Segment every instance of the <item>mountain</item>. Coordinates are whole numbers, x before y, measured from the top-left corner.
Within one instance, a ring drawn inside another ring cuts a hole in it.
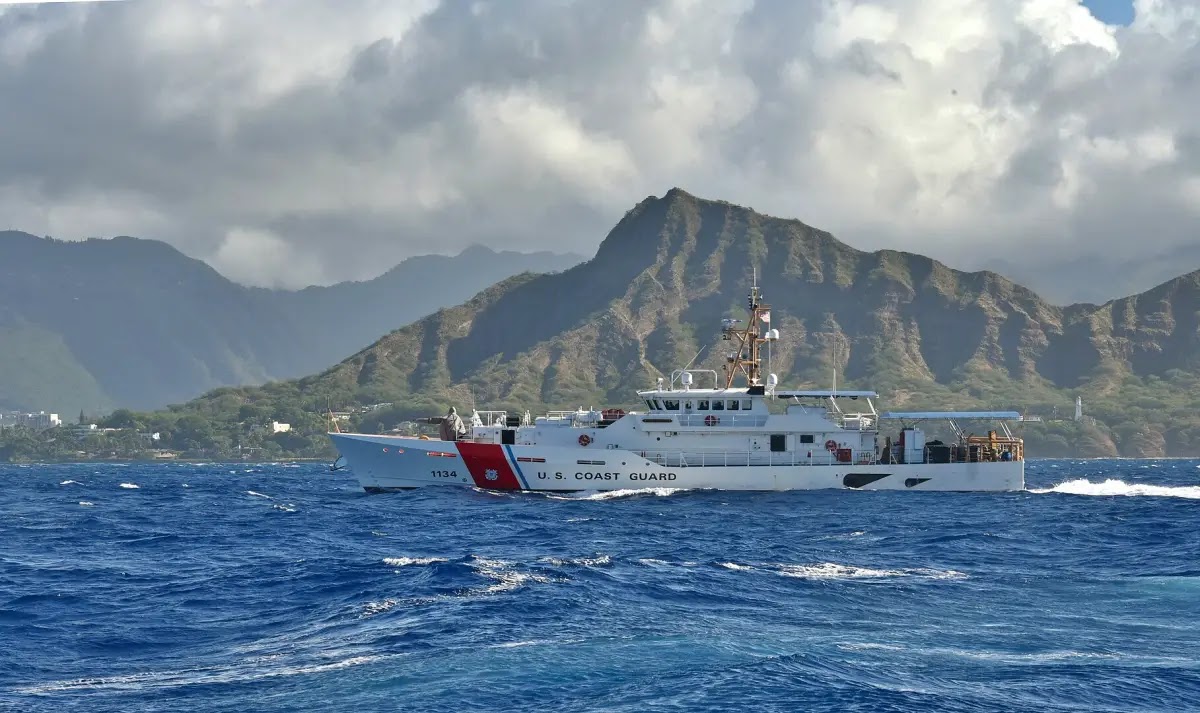
[[[1082,395],[1090,418],[1030,427],[1027,437],[1047,455],[1200,453],[1200,332],[1200,272],[1180,277],[1145,293],[1099,305],[1056,306],[994,272],[960,272],[927,257],[897,251],[862,252],[803,222],[765,216],[725,202],[702,200],[675,188],[661,198],[650,197],[628,212],[602,243],[594,259],[558,274],[513,276],[456,307],[447,308],[396,331],[321,374],[259,389],[224,389],[189,404],[183,411],[223,420],[239,408],[321,410],[358,404],[393,402],[398,406],[365,425],[443,410],[449,404],[529,409],[633,404],[636,390],[699,356],[694,366],[719,370],[723,355],[718,335],[721,318],[744,316],[744,297],[756,273],[783,337],[773,348],[772,368],[789,387],[824,386],[837,374],[838,383],[880,390],[887,408],[1015,408],[1048,415],[1072,413],[1075,395]]]
[[[409,258],[375,279],[361,282],[345,282],[326,287],[309,287],[296,292],[268,291],[280,308],[317,324],[317,338],[327,342],[305,356],[303,366],[298,366],[293,374],[304,374],[325,368],[355,352],[381,335],[445,307],[465,301],[478,292],[508,277],[526,272],[541,273],[561,271],[585,261],[581,255],[546,252],[524,253],[509,251],[496,251],[475,244],[455,256],[428,255]]]
[[[233,283],[202,262],[186,256],[162,242],[125,237],[77,242],[49,240],[16,231],[0,233],[0,409],[37,409],[72,415],[82,409],[95,414],[118,406],[145,409],[185,400],[222,385],[255,384],[312,372],[346,356],[381,333],[400,327],[441,306],[458,303],[501,278],[526,271],[563,269],[581,260],[576,255],[499,253],[475,246],[454,257],[428,256],[409,259],[375,280],[288,292],[248,288]]]

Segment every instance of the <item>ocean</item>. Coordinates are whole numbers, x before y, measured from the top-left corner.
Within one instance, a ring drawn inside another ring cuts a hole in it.
[[[108,464],[0,466],[0,711],[839,711],[1176,711],[1200,709],[1200,460],[1030,461],[1027,492],[1004,494],[833,491],[773,493],[656,490],[558,495],[495,493],[449,487],[367,496],[349,475],[318,464]]]

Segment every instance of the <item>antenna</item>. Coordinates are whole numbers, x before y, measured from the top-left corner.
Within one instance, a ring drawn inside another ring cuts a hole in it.
[[[709,345],[704,345],[689,362],[685,366],[682,370],[687,370],[696,360],[700,355],[707,347]]]

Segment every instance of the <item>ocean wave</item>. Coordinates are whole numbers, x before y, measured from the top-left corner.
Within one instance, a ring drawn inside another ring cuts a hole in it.
[[[503,649],[520,648],[530,646],[537,646],[558,645],[580,643],[584,639],[573,638],[571,639],[535,639],[496,643],[489,646],[489,648],[498,649]]]
[[[419,566],[427,565],[437,563],[447,562],[447,558],[435,557],[412,557],[402,556],[400,557],[392,557],[384,558],[383,562],[388,565],[394,567]]]
[[[119,484],[119,487],[125,489],[139,489],[140,487],[139,485],[132,483],[123,483],[125,482]]]
[[[786,564],[774,564],[766,565],[782,576],[807,579],[830,580],[853,579],[881,579],[907,577],[941,580],[964,579],[969,575],[955,570],[941,570],[926,568],[878,569],[845,565],[829,562],[812,565]]]
[[[368,602],[363,607],[363,616],[368,617],[387,612],[396,606],[399,602],[398,600],[389,598],[384,600]]]
[[[537,574],[517,571],[515,563],[509,561],[473,556],[473,561],[468,564],[480,575],[495,582],[479,591],[484,594],[495,594],[514,590],[523,586],[528,582],[543,583],[550,583],[555,582],[552,578]]]
[[[0,707],[34,711],[165,706],[249,711],[283,699],[297,709],[375,709],[381,700],[403,700],[411,709],[459,710],[466,690],[476,708],[562,710],[589,705],[632,711],[663,700],[680,709],[812,709],[852,698],[863,710],[1116,710],[1140,713],[1192,709],[1200,664],[1189,615],[1200,587],[1200,574],[1181,499],[942,494],[915,502],[908,493],[875,492],[867,499],[838,492],[709,493],[662,489],[554,494],[602,501],[565,502],[541,492],[475,496],[467,489],[431,488],[399,498],[366,496],[349,473],[332,474],[315,462],[295,471],[249,464],[137,464],[127,469],[90,464],[0,468],[6,490],[0,512],[0,629],[13,632],[0,646]],[[1054,493],[1057,484],[1089,477],[1093,493],[1110,478],[1122,492],[1179,495],[1200,484],[1199,459],[1142,470],[1147,461],[1030,461],[1029,486]],[[124,498],[109,489],[143,480],[150,484]],[[516,665],[526,697],[507,686]],[[987,683],[964,692],[964,679]]]
[[[73,480],[65,480],[61,482],[58,484],[64,486],[66,485],[75,484],[81,484],[77,481]]]
[[[596,567],[605,566],[611,564],[611,557],[606,554],[600,554],[599,556],[591,558],[569,558],[543,557],[540,561],[557,566],[571,566]]]
[[[596,501],[647,496],[666,497],[680,493],[686,492],[690,489],[682,488],[653,487],[637,489],[623,489],[604,491],[586,491],[575,494],[551,494],[547,496],[552,499],[584,501]]]
[[[279,677],[322,673],[358,666],[401,654],[354,656],[339,660],[268,667],[261,666],[262,662],[276,660],[280,657],[266,657],[226,667],[203,667],[188,669],[142,672],[124,675],[56,681],[25,686],[13,690],[19,694],[38,696],[67,692],[80,692],[104,690],[129,692],[203,685],[240,683]]]
[[[1081,478],[1061,483],[1046,489],[1032,489],[1028,492],[1038,494],[1057,493],[1077,495],[1104,496],[1135,496],[1168,497],[1191,499],[1200,499],[1200,486],[1166,486],[1135,483],[1127,483],[1118,479],[1107,479],[1102,482],[1097,483]]]
[[[258,492],[250,490],[245,491],[247,495],[268,499],[271,499],[271,496]]]

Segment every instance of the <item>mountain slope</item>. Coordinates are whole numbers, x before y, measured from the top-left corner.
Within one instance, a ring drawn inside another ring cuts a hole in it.
[[[754,273],[779,317],[774,324],[785,336],[773,355],[774,369],[790,376],[790,383],[827,383],[836,368],[842,379],[880,378],[897,382],[950,381],[974,369],[1001,369],[1014,378],[1036,378],[1036,359],[1052,333],[1060,329],[1064,312],[993,273],[960,273],[921,256],[892,252],[862,253],[803,223],[767,217],[729,204],[699,200],[675,189],[663,199],[643,201],[613,230],[593,260],[564,273],[501,285],[464,306],[440,313],[390,336],[339,368],[358,369],[357,383],[375,385],[375,373],[362,371],[381,349],[389,352],[392,367],[408,375],[408,387],[417,392],[467,382],[487,402],[510,403],[516,398],[629,400],[631,389],[688,362],[701,347],[716,347],[720,318],[743,316],[741,302]],[[697,363],[715,369],[724,356],[709,349]],[[420,348],[411,356],[398,346],[419,336]]]
[[[295,325],[248,290],[234,285],[204,264],[184,256],[163,243],[125,238],[67,243],[11,233],[0,235],[0,302],[6,306],[2,318],[10,325],[23,323],[58,335],[76,362],[95,380],[111,403],[145,407],[188,398],[200,389],[228,383],[261,382],[279,374],[266,366],[286,357]],[[4,363],[0,369],[7,373],[4,394],[14,393],[13,382],[26,385],[24,407],[52,409],[70,413],[80,408],[91,410],[106,405],[46,396],[48,388],[29,383],[35,376]]]
[[[582,262],[583,256],[547,252],[523,253],[508,251],[497,252],[481,246],[473,246],[454,256],[428,255],[408,258],[382,275],[369,281],[340,283],[326,287],[310,287],[294,292],[270,291],[280,309],[304,315],[306,320],[329,326],[328,340],[319,344],[297,368],[296,373],[309,373],[337,362],[386,333],[442,308],[465,301],[481,290],[508,277],[525,272],[542,273],[564,270]]]
[[[559,274],[510,278],[456,307],[445,309],[391,334],[322,374],[261,389],[223,390],[189,405],[187,410],[221,418],[242,403],[271,408],[300,405],[314,411],[356,403],[397,402],[392,419],[443,410],[448,403],[522,409],[634,403],[637,389],[689,362],[703,348],[694,366],[720,369],[719,321],[724,317],[743,317],[744,296],[756,272],[782,335],[772,354],[772,368],[788,386],[827,385],[832,380],[881,390],[889,407],[1018,408],[1049,414],[1059,407],[1067,414],[1078,392],[1101,422],[1048,424],[1038,435],[1050,453],[1094,452],[1159,453],[1200,448],[1200,422],[1196,422],[1199,273],[1181,277],[1143,294],[1102,305],[1054,306],[994,272],[960,273],[927,257],[894,251],[861,252],[799,221],[773,218],[724,202],[701,200],[675,188],[662,198],[649,198],[631,210],[609,234],[593,260]]]
[[[496,280],[526,269],[544,269],[573,264],[579,258],[545,253],[528,256],[477,249],[455,258],[416,258],[373,281],[290,292],[245,288],[228,280],[202,262],[187,257],[162,242],[128,238],[66,242],[42,239],[21,232],[0,233],[0,335],[0,408],[52,410],[68,414],[104,411],[116,406],[146,409],[181,401],[222,385],[253,384],[305,374],[339,360],[382,332],[402,326],[440,305],[458,303]]]

